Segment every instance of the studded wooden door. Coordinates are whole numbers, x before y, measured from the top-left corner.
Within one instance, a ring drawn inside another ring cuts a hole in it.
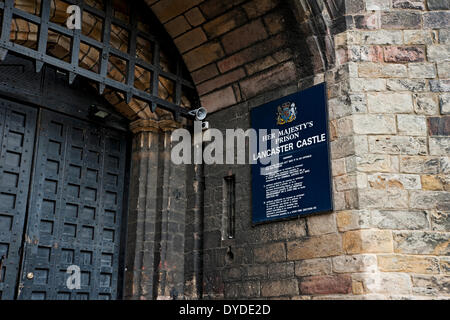
[[[0,100],[0,247],[2,269],[0,281],[0,299],[10,300],[15,298],[31,300],[84,299],[116,299],[118,293],[120,242],[127,146],[124,133],[41,109],[39,122],[36,120],[38,110],[4,100]],[[35,134],[37,122],[39,123],[36,140]]]
[[[35,109],[29,108],[0,98],[0,260],[1,267],[0,278],[0,299],[5,300],[14,299],[18,279],[24,228],[32,163],[36,122],[37,113]]]
[[[80,299],[116,299],[118,283],[121,222],[123,206],[124,175],[126,163],[126,140],[122,133],[48,111],[42,111],[29,210],[28,224],[25,242],[25,255],[18,298],[35,300]],[[75,280],[78,275],[80,281]]]

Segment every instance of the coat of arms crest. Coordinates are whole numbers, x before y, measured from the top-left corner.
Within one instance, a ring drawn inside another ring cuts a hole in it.
[[[277,118],[277,125],[284,125],[288,123],[290,123],[296,120],[297,112],[297,108],[295,103],[287,102],[282,105],[278,107]]]

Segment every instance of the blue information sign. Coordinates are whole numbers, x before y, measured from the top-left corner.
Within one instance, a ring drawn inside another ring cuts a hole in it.
[[[331,180],[327,105],[325,84],[321,84],[303,91],[266,104],[251,110],[251,120],[252,128],[260,132],[258,149],[252,151],[252,181],[253,224],[260,223],[294,217],[332,211],[333,207]],[[261,134],[261,130],[266,130],[267,134]]]

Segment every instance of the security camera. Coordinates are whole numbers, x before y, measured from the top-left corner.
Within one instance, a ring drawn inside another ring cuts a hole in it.
[[[202,120],[206,119],[208,113],[206,109],[202,107],[199,108],[194,110],[193,110],[189,112],[190,115],[195,116],[195,120],[198,121],[204,121]]]

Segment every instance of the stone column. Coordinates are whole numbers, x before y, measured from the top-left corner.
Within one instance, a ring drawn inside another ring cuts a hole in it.
[[[131,129],[134,134],[132,156],[132,167],[130,191],[130,206],[128,220],[128,226],[125,291],[125,298],[137,300],[156,299],[168,299],[175,298],[183,293],[184,215],[186,205],[185,182],[185,169],[181,166],[174,166],[170,161],[171,143],[171,132],[179,126],[176,122],[169,121],[139,120],[131,124]]]

